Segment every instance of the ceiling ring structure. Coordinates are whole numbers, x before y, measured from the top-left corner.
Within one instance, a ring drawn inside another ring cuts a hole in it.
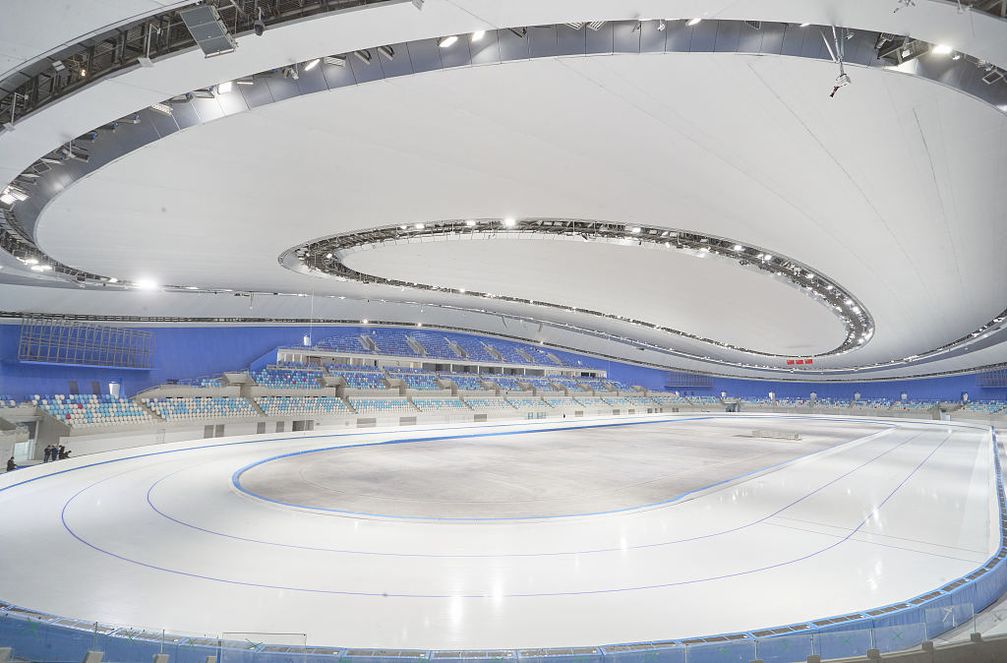
[[[289,249],[278,257],[280,264],[295,271],[318,272],[343,280],[425,290],[440,290],[482,299],[495,299],[569,311],[612,319],[729,349],[766,357],[782,357],[793,356],[743,347],[655,323],[597,311],[500,294],[442,287],[426,283],[388,278],[355,270],[345,265],[345,257],[353,251],[394,243],[466,238],[531,237],[538,239],[572,239],[664,248],[700,256],[716,256],[781,279],[816,300],[842,321],[847,332],[840,346],[811,355],[817,357],[846,353],[863,345],[873,336],[874,322],[866,308],[852,293],[818,271],[796,260],[762,248],[744,245],[736,241],[696,232],[670,228],[590,220],[549,218],[493,219],[482,218],[452,220],[412,225],[393,225],[336,235],[305,243]]]
[[[536,58],[618,53],[703,52],[728,52],[783,55],[827,61],[829,52],[816,27],[764,23],[751,34],[745,32],[748,22],[711,19],[702,23],[705,33],[686,33],[685,25],[669,23],[661,37],[654,37],[650,27],[639,28],[639,21],[612,21],[600,32],[605,48],[590,45],[590,29],[565,25],[542,26],[524,31],[504,29],[487,32],[482,51],[471,47],[449,57],[438,48],[439,39],[392,45],[397,58],[375,48],[365,58],[353,52],[334,57],[311,69],[299,64],[251,75],[254,86],[233,86],[238,93],[224,94],[215,88],[193,91],[167,100],[168,114],[149,107],[103,126],[42,157],[19,176],[15,184],[30,193],[31,202],[17,201],[4,212],[10,229],[0,228],[0,242],[13,254],[51,267],[53,272],[76,281],[82,287],[106,287],[115,277],[98,275],[60,264],[34,245],[38,218],[47,203],[77,180],[134,150],[178,131],[295,96],[428,71]],[[930,58],[913,60],[899,66],[899,73],[921,77],[969,94],[1001,109],[1007,106],[1007,89],[1002,85],[990,85],[982,80],[982,72],[970,62]],[[847,42],[847,64],[869,67],[890,67],[890,63],[877,59],[877,33],[857,32]],[[863,367],[898,365],[948,351],[1000,329],[1006,310],[984,325],[939,348],[908,357]],[[551,32],[557,38],[544,49],[536,36]],[[102,141],[106,132],[116,132],[129,140]],[[177,285],[176,289],[208,292],[214,289]],[[583,42],[562,38],[567,33],[584,36]],[[117,284],[122,288],[134,285],[124,279]],[[424,60],[423,53],[436,55],[436,60]]]

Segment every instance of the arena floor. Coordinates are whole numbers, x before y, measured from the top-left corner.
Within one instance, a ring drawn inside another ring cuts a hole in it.
[[[773,626],[859,610],[910,598],[971,571],[997,550],[993,457],[988,429],[961,424],[766,415],[706,415],[397,429],[218,440],[204,445],[174,444],[80,458],[0,476],[0,567],[5,570],[0,598],[19,605],[71,617],[185,633],[304,632],[309,643],[358,647],[499,648],[585,645],[696,636]],[[752,438],[755,428],[800,432],[800,442]]]

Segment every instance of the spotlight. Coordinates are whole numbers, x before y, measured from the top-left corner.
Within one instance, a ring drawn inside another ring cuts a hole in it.
[[[141,290],[148,291],[154,290],[158,288],[157,282],[149,278],[139,278],[135,283],[136,287]]]
[[[254,81],[253,77],[245,77],[247,78],[238,79],[234,82],[238,85],[249,86],[254,85]]]
[[[310,61],[304,65],[304,70],[309,71],[313,69],[318,66],[321,60],[317,58]]]
[[[944,44],[937,44],[932,47],[931,52],[936,55],[947,55],[951,54],[953,49],[949,46]]]
[[[634,234],[639,234],[643,231],[641,227],[634,227],[632,228],[631,229],[631,233]]]
[[[362,319],[361,322],[362,324],[366,325],[369,323],[368,319]]]
[[[231,92],[233,88],[233,82],[230,81],[219,84],[217,87],[218,94],[226,94]]]
[[[804,28],[809,26],[811,24],[808,22],[804,22],[799,25],[799,27]]]
[[[736,244],[733,246],[733,250],[737,252],[739,252],[743,250],[743,248],[740,244]]]
[[[33,257],[29,257],[23,260],[23,261],[26,265],[33,266],[38,265],[39,263],[38,259]]]
[[[118,278],[114,277],[109,277],[108,280],[109,283],[118,283]]]
[[[503,219],[503,223],[504,227],[508,227],[508,228],[517,226],[516,225],[516,221],[513,217],[508,217]]]
[[[425,229],[425,224],[423,223],[418,223],[414,224],[414,229],[420,230]]]
[[[470,39],[471,42],[473,43],[481,41],[485,37],[486,31],[484,30],[480,30],[472,33]]]
[[[702,18],[696,17],[698,18],[693,18],[688,20],[686,24],[686,25],[690,27],[694,26],[698,24],[702,21]]]
[[[258,8],[257,18],[253,24],[254,33],[258,36],[262,36],[266,28],[265,23],[262,16],[262,9]]]
[[[173,111],[172,107],[166,103],[159,102],[154,104],[149,107],[153,110],[168,116],[172,115]]]
[[[466,220],[465,224],[469,227],[473,227],[477,225],[476,221],[474,220]]]
[[[458,40],[458,37],[455,35],[451,35],[442,38],[438,43],[440,48],[448,48],[455,44]]]

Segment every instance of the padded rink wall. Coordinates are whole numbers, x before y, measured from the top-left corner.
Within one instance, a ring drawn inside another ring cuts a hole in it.
[[[466,651],[378,650],[283,644],[265,634],[257,641],[228,639],[222,635],[187,636],[63,618],[29,610],[0,602],[0,647],[13,646],[15,657],[46,661],[82,661],[85,651],[102,651],[107,662],[148,661],[157,653],[168,654],[172,663],[204,663],[208,656],[216,656],[219,663],[284,663],[343,660],[352,663],[404,663],[408,661],[481,661],[496,659],[581,663],[665,661],[672,663],[736,662],[743,663],[758,659],[768,663],[803,661],[813,653],[827,659],[862,656],[872,648],[884,653],[916,648],[919,644],[967,624],[979,613],[1007,593],[1007,512],[998,439],[991,430],[989,443],[996,473],[989,500],[997,500],[990,531],[1000,540],[996,554],[970,573],[908,601],[859,612],[761,630],[658,642],[631,643],[557,649]],[[814,600],[813,587],[794,599]]]

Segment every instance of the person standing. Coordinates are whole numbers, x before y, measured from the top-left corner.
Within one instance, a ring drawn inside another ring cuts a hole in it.
[[[47,464],[50,460],[52,448],[52,443],[46,445],[44,449],[44,458],[43,462]]]
[[[57,458],[61,460],[67,458],[67,453],[64,445],[60,444],[54,453],[55,459]]]

